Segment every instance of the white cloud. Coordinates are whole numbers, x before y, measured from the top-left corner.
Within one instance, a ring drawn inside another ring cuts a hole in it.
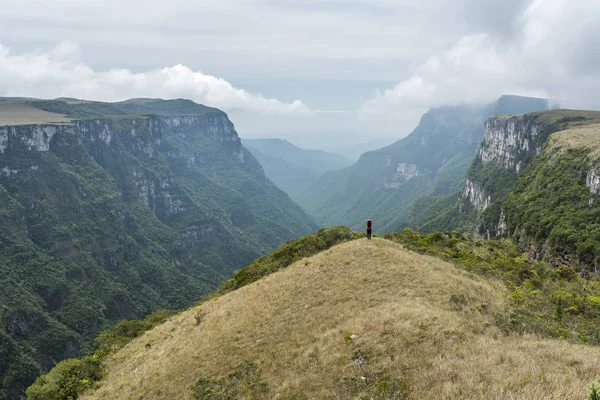
[[[548,97],[560,101],[563,106],[586,107],[600,107],[600,102],[590,94],[600,89],[600,71],[597,66],[600,58],[594,50],[600,43],[600,3],[581,0],[537,0],[528,7],[517,20],[517,31],[509,38],[496,36],[489,32],[465,35],[446,51],[433,55],[415,67],[407,78],[391,88],[376,94],[365,102],[361,108],[362,119],[378,115],[393,115],[394,111],[424,110],[430,107],[455,104],[488,102],[503,94],[517,94]]]
[[[72,97],[106,101],[115,101],[135,97],[188,98],[200,103],[219,108],[227,112],[248,112],[265,115],[306,116],[312,113],[299,99],[289,103],[247,92],[234,86],[226,80],[194,70],[182,64],[141,72],[133,72],[127,69],[112,69],[105,71],[96,71],[79,59],[79,51],[77,45],[70,43],[62,43],[50,51],[25,54],[12,54],[10,49],[0,44],[0,94],[7,96],[24,96],[54,98],[59,97]]]
[[[550,97],[571,108],[600,108],[600,52],[600,0],[456,0],[448,3],[434,0],[208,0],[81,0],[1,0],[0,37],[15,50],[0,46],[0,95],[47,97],[70,96],[102,100],[118,100],[131,97],[184,97],[228,111],[242,135],[279,136],[289,133],[349,132],[353,139],[364,141],[374,136],[404,136],[414,127],[422,113],[434,106],[491,101],[506,93]],[[75,39],[82,49],[66,43],[48,51],[54,44]],[[339,113],[319,111],[340,109],[353,108]],[[46,46],[46,50],[31,52],[34,46]]]

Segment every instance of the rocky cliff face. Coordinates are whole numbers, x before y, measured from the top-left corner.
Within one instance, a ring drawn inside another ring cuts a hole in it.
[[[535,160],[540,157],[551,133],[568,130],[575,126],[589,124],[591,114],[587,112],[568,110],[557,110],[544,113],[535,113],[517,116],[502,116],[489,118],[486,122],[485,136],[477,155],[467,174],[458,208],[462,213],[469,212],[469,205],[476,213],[470,217],[475,221],[476,233],[485,237],[492,237],[505,233],[509,225],[515,228],[514,219],[507,225],[507,217],[510,221],[511,216],[506,214],[503,204],[509,193],[516,185],[522,172]],[[591,193],[600,194],[600,180],[596,168],[587,163],[586,168],[585,183]],[[562,150],[555,150],[556,146],[575,146],[584,133],[573,133],[571,139],[562,139],[562,144],[550,143],[551,152],[559,154]],[[589,199],[589,205],[593,205],[593,199]]]
[[[232,123],[223,112],[184,101],[145,100],[118,106],[102,103],[84,103],[74,106],[61,102],[42,102],[43,109],[76,115],[71,123],[6,126],[0,126],[0,322],[0,343],[9,343],[10,351],[0,357],[0,380],[7,389],[0,388],[0,398],[17,399],[36,375],[62,359],[85,352],[98,331],[121,319],[140,318],[158,308],[181,308],[193,303],[231,273],[283,242],[312,232],[318,227],[302,210],[268,180],[256,159],[243,148]],[[112,111],[110,117],[101,114],[107,107]],[[123,107],[122,115],[112,115]]]
[[[590,192],[596,194],[596,195],[600,195],[600,175],[597,168],[593,168],[587,173],[586,178],[586,185],[590,190]]]
[[[485,123],[485,134],[477,155],[465,182],[462,194],[463,199],[473,205],[478,212],[484,211],[492,202],[494,192],[501,193],[501,188],[495,187],[493,182],[488,182],[489,171],[503,169],[502,175],[516,177],[533,157],[539,154],[548,135],[543,133],[548,124],[537,119],[523,116],[499,116],[489,118]]]
[[[124,150],[135,157],[148,162],[154,162],[166,157],[168,163],[183,165],[191,170],[195,167],[203,168],[215,160],[208,149],[193,150],[173,147],[166,143],[170,135],[175,135],[184,141],[195,142],[200,131],[206,137],[219,143],[221,151],[232,158],[232,161],[243,167],[246,162],[244,150],[232,124],[224,114],[212,116],[152,116],[119,120],[99,119],[76,121],[72,124],[54,125],[32,125],[10,126],[0,128],[1,152],[20,151],[46,153],[50,151],[51,142],[55,150],[66,149],[79,145],[83,146],[98,163],[110,170],[114,167],[105,162],[108,151],[113,157],[118,157],[118,153]],[[158,175],[139,163],[128,171],[119,171],[119,181],[125,201],[132,200],[139,200],[148,207],[161,219],[186,211],[185,200],[178,191],[173,174]],[[29,165],[25,162],[29,157],[8,162],[8,153],[0,170],[6,178],[20,173],[43,174],[38,165]],[[248,162],[255,168],[259,165],[250,158]]]
[[[546,260],[557,266],[568,265],[584,276],[591,271],[597,272],[600,264],[600,248],[597,244],[600,239],[600,205],[597,200],[600,193],[600,179],[598,175],[598,156],[600,152],[600,112],[565,110],[558,110],[543,117],[549,124],[545,131],[553,132],[540,154],[527,165],[525,173],[520,174],[517,182],[501,204],[505,221],[505,233],[524,243],[532,257]]]
[[[391,172],[388,174],[384,174],[382,185],[383,188],[390,189],[397,189],[399,188],[410,179],[427,175],[432,173],[429,171],[421,170],[418,165],[393,160],[392,157],[386,157],[386,168]]]
[[[482,187],[476,183],[473,182],[466,178],[462,194],[464,198],[470,202],[475,208],[479,212],[484,211],[489,205],[491,201],[491,196],[486,195]]]
[[[487,120],[485,124],[485,136],[478,155],[483,164],[492,162],[508,170],[512,170],[518,174],[522,168],[522,161],[532,155],[539,155],[542,143],[536,139],[547,125],[534,119],[518,118],[492,117]]]

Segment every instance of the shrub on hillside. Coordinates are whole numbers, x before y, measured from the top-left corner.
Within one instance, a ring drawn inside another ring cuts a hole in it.
[[[509,239],[485,240],[477,240],[455,233],[449,232],[424,235],[406,228],[402,232],[385,235],[386,239],[395,241],[414,251],[443,258],[471,272],[502,279],[509,289],[508,303],[511,305],[505,311],[494,314],[495,324],[506,333],[513,332],[522,333],[531,332],[550,337],[566,338],[570,340],[586,343],[600,344],[600,281],[593,276],[584,280],[572,267],[563,265],[554,269],[549,263],[532,260],[523,253],[524,249]],[[457,298],[450,301],[456,304]]]
[[[102,376],[102,361],[109,355],[119,350],[136,337],[156,326],[164,322],[170,317],[178,313],[179,311],[160,310],[142,320],[128,320],[119,322],[112,328],[101,333],[95,340],[96,351],[90,356],[80,359],[68,359],[60,362],[48,373],[39,377],[26,391],[27,400],[74,400],[87,389],[95,387],[96,383]]]
[[[114,353],[123,347],[132,340],[143,333],[164,322],[170,317],[179,313],[181,311],[164,310],[160,310],[141,320],[127,320],[118,322],[114,327],[99,334],[94,341],[96,349],[94,355],[98,358],[103,359],[108,355]]]
[[[599,380],[592,382],[588,387],[588,400],[600,400],[600,380]]]
[[[77,398],[82,392],[94,386],[95,382],[101,378],[102,374],[102,368],[99,360],[92,357],[87,357],[83,359],[70,359],[64,360],[57,364],[48,374],[38,377],[32,386],[27,389],[26,394],[28,400],[68,400]]]
[[[253,282],[280,269],[284,268],[301,259],[311,256],[328,249],[335,245],[361,237],[362,235],[351,231],[348,227],[337,226],[335,227],[325,228],[315,232],[311,235],[287,242],[282,245],[272,253],[256,260],[248,266],[243,268],[235,273],[233,277],[222,284],[216,294],[223,294],[237,289]]]

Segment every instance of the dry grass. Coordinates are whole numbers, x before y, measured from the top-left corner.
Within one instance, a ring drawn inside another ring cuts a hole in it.
[[[17,100],[10,100],[0,101],[0,126],[13,125],[44,124],[42,123],[68,123],[72,120],[63,115],[49,112],[32,107],[27,102],[27,100],[21,99]]]
[[[588,121],[574,121],[575,124],[588,123],[593,122],[597,123],[600,119],[600,111],[584,110],[558,109],[554,110],[534,112],[529,115],[539,115],[539,121],[550,123],[553,123],[562,119],[567,118],[574,118],[583,117]]]
[[[577,126],[564,131],[554,133],[549,140],[549,144],[550,148],[559,149],[564,150],[568,148],[588,148],[592,150],[589,157],[596,158],[600,157],[600,124],[590,124],[592,125]]]
[[[224,376],[243,360],[256,361],[260,364],[262,377],[268,381],[270,399],[323,399],[346,398],[340,381],[345,377],[360,377],[361,373],[351,361],[351,348],[358,346],[370,355],[365,367],[368,373],[379,372],[391,378],[402,376],[409,385],[412,399],[584,399],[586,385],[600,373],[597,361],[600,356],[600,349],[533,337],[505,336],[489,325],[495,311],[503,308],[506,295],[503,284],[471,275],[435,258],[408,252],[399,245],[379,238],[369,242],[363,239],[340,245],[245,287],[185,312],[138,338],[108,361],[107,376],[100,389],[84,398],[89,399],[184,399],[189,397],[191,385],[201,376]],[[346,344],[344,337],[357,334],[356,339]],[[203,316],[198,324],[198,312]]]
[[[573,118],[582,117],[587,120],[581,121],[574,121],[573,124],[579,124],[598,123],[600,120],[600,111],[584,110],[558,109],[553,110],[539,111],[529,113],[526,115],[537,116],[539,121],[547,123],[554,123],[565,118]],[[522,118],[525,114],[506,114],[504,115],[496,115],[495,118],[502,119]]]

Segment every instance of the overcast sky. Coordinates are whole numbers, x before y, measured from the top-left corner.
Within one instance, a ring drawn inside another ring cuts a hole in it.
[[[0,0],[0,96],[29,96],[49,98],[64,96],[110,101],[136,97],[187,98],[226,110],[243,137],[264,137],[303,133],[344,134],[349,142],[369,141],[378,137],[403,137],[412,130],[423,112],[433,106],[492,101],[504,93],[550,97],[566,108],[600,108],[600,0],[217,0]]]

